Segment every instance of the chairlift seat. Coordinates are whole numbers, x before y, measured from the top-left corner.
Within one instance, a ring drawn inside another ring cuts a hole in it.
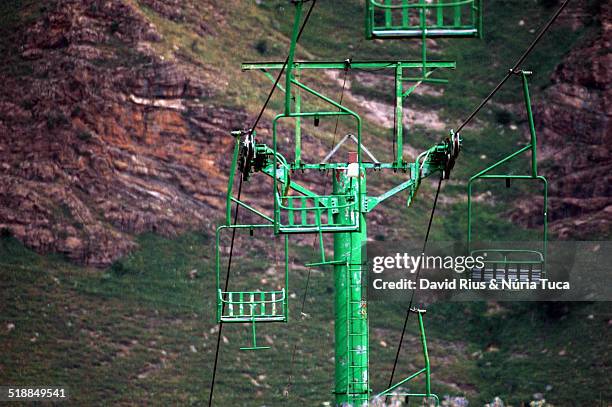
[[[455,38],[482,37],[482,0],[366,0],[366,35],[368,39],[436,38]]]
[[[227,323],[264,322],[285,322],[287,319],[287,302],[285,290],[283,289],[279,291],[218,291],[218,320]]]
[[[523,264],[509,264],[493,263],[491,264],[486,264],[484,268],[473,268],[471,271],[471,279],[474,281],[489,281],[494,280],[498,282],[505,281],[513,281],[527,282],[540,281],[543,277],[542,265],[537,263]]]
[[[533,250],[515,250],[496,249],[492,250],[476,250],[471,253],[472,257],[484,256],[487,260],[484,261],[484,267],[475,267],[470,270],[470,278],[474,281],[489,281],[494,280],[498,282],[505,281],[534,282],[539,281],[545,277],[545,263],[544,256],[541,252]]]

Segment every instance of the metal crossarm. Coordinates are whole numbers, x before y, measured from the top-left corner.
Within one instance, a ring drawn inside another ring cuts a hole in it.
[[[394,71],[395,77],[395,119],[393,136],[397,145],[396,154],[392,163],[376,163],[378,169],[391,168],[405,171],[408,167],[403,158],[403,147],[405,142],[403,109],[405,99],[420,85],[427,83],[435,84],[446,83],[447,79],[435,78],[431,74],[441,69],[455,69],[457,64],[453,61],[427,61],[424,52],[422,60],[386,61],[355,61],[351,60],[339,61],[296,61],[291,57],[287,70],[285,88],[280,88],[285,94],[285,100],[284,113],[276,117],[273,124],[275,132],[277,122],[282,118],[294,118],[295,124],[294,162],[288,165],[293,169],[332,169],[334,165],[323,159],[323,163],[307,163],[302,160],[302,152],[301,125],[303,119],[311,117],[315,119],[343,116],[352,116],[356,122],[356,136],[352,136],[357,144],[356,148],[361,163],[361,151],[372,157],[363,146],[361,140],[361,118],[357,114],[341,104],[308,86],[299,80],[300,74],[303,70],[337,70],[360,69],[372,70],[389,69]],[[285,64],[281,62],[250,62],[242,64],[242,70],[247,71],[261,71],[268,77],[272,79],[267,71],[284,69]],[[318,109],[314,111],[306,111],[302,105],[302,92],[312,95],[326,102],[332,109]],[[413,83],[407,90],[403,85],[407,83]]]
[[[350,60],[349,69],[370,69],[374,70],[385,69],[394,69],[400,65],[405,69],[421,69],[424,63],[420,60],[384,61],[356,61]],[[316,69],[327,69],[342,70],[347,68],[347,63],[344,61],[294,61],[292,67],[293,70]],[[241,65],[242,70],[246,71],[253,70],[280,70],[283,66],[283,62],[246,62]],[[439,68],[456,69],[456,61],[427,61],[425,66],[429,69]]]

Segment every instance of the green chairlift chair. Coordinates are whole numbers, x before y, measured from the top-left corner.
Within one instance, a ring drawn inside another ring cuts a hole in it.
[[[252,231],[264,228],[270,229],[272,225],[234,225],[228,226],[224,225],[219,227],[216,234],[216,281],[217,303],[217,323],[250,323],[252,327],[252,345],[239,348],[243,350],[253,350],[270,349],[266,346],[257,345],[256,323],[288,322],[288,301],[287,296],[289,263],[288,254],[288,235],[284,237],[285,258],[284,263],[284,286],[281,290],[230,291],[221,286],[220,272],[221,264],[220,236],[222,231],[235,229]]]
[[[482,0],[366,0],[366,38],[371,39],[437,38],[444,37],[464,38],[469,37],[482,37]]]
[[[471,256],[481,256],[485,258],[484,267],[476,267],[470,270],[470,279],[478,281],[504,280],[529,281],[538,281],[546,277],[547,225],[548,183],[544,176],[538,175],[537,166],[537,142],[527,78],[532,72],[520,71],[514,74],[521,76],[525,104],[531,137],[530,143],[471,177],[468,183],[467,191],[468,195],[468,228],[467,232],[468,250]],[[473,229],[473,182],[479,180],[504,180],[509,188],[511,180],[524,180],[543,184],[543,207],[542,211],[543,225],[542,241],[541,248],[524,247],[501,248],[497,247],[474,250]],[[522,154],[531,151],[531,170],[529,174],[522,175],[492,172],[497,168],[515,159]]]

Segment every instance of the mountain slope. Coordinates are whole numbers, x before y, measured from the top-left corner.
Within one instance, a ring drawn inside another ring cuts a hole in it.
[[[216,342],[213,227],[222,216],[231,144],[230,130],[250,126],[271,85],[265,78],[239,72],[241,60],[282,60],[285,56],[292,9],[285,0],[51,0],[5,0],[0,3],[0,267],[0,344],[0,382],[14,384],[67,384],[73,405],[201,405],[207,401]],[[610,400],[611,328],[610,303],[496,304],[429,304],[426,317],[435,392],[480,406],[499,396],[511,406],[542,397],[556,406],[600,405]],[[532,90],[541,145],[541,170],[552,180],[552,229],[563,238],[606,236],[610,225],[608,166],[609,76],[604,1],[577,0],[543,41],[524,67],[534,70]],[[270,324],[259,329],[259,340],[273,347],[266,353],[237,352],[251,338],[247,326],[225,326],[215,401],[218,406],[288,405],[283,392],[291,373],[290,405],[323,405],[330,400],[332,369],[333,283],[329,272],[302,267],[315,256],[311,237],[291,240],[290,324]],[[448,88],[424,88],[408,101],[406,158],[436,142],[486,94],[553,11],[556,1],[491,0],[487,5],[485,40],[433,42],[434,58],[459,60]],[[452,180],[444,185],[431,239],[465,238],[465,180],[528,139],[517,82],[503,90],[464,133],[466,144]],[[405,42],[365,42],[362,38],[362,0],[320,1],[299,50],[300,58],[408,59],[419,51]],[[363,116],[368,147],[379,157],[393,150],[388,126],[390,83],[383,73],[349,72],[344,101]],[[400,303],[370,303],[372,389],[380,392],[387,383],[406,309]],[[413,207],[407,210],[402,196],[369,217],[373,239],[422,239],[434,193],[425,182]],[[279,284],[272,239],[256,234],[237,238],[231,281],[253,288]],[[489,200],[482,194],[489,209],[484,218],[496,232],[513,226],[504,216],[509,213],[516,225],[537,228],[537,200]],[[348,127],[341,121],[338,133],[324,120],[318,130],[309,122],[303,134],[311,154],[325,154]],[[422,365],[416,328],[412,319],[397,374],[410,374]],[[336,99],[342,94],[342,75],[307,78]],[[253,181],[244,187],[250,201],[269,209],[269,188]],[[277,94],[259,129],[260,137],[269,141],[269,121],[281,105]],[[369,184],[374,194],[406,174],[391,174]],[[300,306],[307,280],[309,285],[303,316]]]
[[[207,227],[221,212],[231,142],[228,130],[247,127],[248,112],[254,112],[268,84],[247,74],[236,80],[241,59],[281,59],[286,47],[291,12],[281,2],[262,3],[259,7],[245,2],[187,2],[153,0],[55,0],[42,5],[30,0],[12,0],[2,3],[2,51],[6,56],[0,66],[3,78],[0,95],[0,154],[4,160],[0,169],[0,225],[37,252],[61,252],[74,261],[103,267],[135,248],[133,235],[150,231],[172,236],[188,229]],[[577,165],[562,158],[568,151],[556,147],[572,127],[585,119],[595,131],[590,140],[580,139],[583,130],[576,128],[577,145],[589,144],[579,151],[595,151],[605,161],[609,155],[605,138],[609,113],[590,116],[585,112],[609,108],[608,74],[603,55],[594,80],[583,74],[590,69],[571,61],[584,59],[581,55],[608,49],[605,30],[595,48],[587,46],[566,57],[567,62],[558,67],[546,99],[534,98],[552,181],[553,230],[566,237],[577,221],[586,236],[592,231],[605,235],[609,231],[609,190],[591,186],[592,171],[582,169],[593,165],[585,159],[598,159],[590,153]],[[463,76],[477,65],[470,66],[485,48],[501,50],[499,56],[489,53],[492,64],[479,68],[478,83],[468,92],[474,96],[486,91],[498,71],[490,67],[503,60],[506,41],[529,38],[528,27],[535,27],[551,12],[534,4],[521,31],[525,36],[497,34],[512,24],[516,7],[499,3],[486,22],[500,31],[487,32],[486,43],[447,44],[461,59],[458,79],[441,97],[416,94],[410,126],[427,135],[413,138],[409,129],[410,154],[444,136],[440,128],[451,127],[428,110],[442,108],[443,121],[469,108]],[[366,55],[369,58],[407,58],[417,50],[395,42],[380,44],[360,42],[350,33],[358,29],[323,4],[306,32],[302,53],[326,58],[328,53]],[[359,74],[354,79],[358,91],[366,94],[347,99],[366,119],[366,130],[376,141],[365,139],[380,154],[391,147],[384,121],[377,121],[377,114],[384,114],[385,104],[363,104],[373,98],[367,84],[373,78]],[[324,151],[331,147],[331,127],[325,127],[327,141],[314,138],[322,131],[305,130],[305,141],[310,142],[310,150]],[[319,44],[316,33],[329,26],[339,27],[339,43]],[[574,9],[563,23],[579,31],[592,17]],[[479,152],[469,155],[457,167],[460,184],[472,168],[477,168]],[[520,205],[512,218],[526,224],[535,208],[529,201]],[[319,84],[332,95],[340,92],[338,78],[318,78]],[[362,13],[358,2],[350,2],[345,11],[349,15]],[[474,141],[486,138],[484,131],[465,130]],[[571,100],[590,100],[582,109],[574,110]],[[482,118],[477,127],[493,126],[489,118]],[[518,133],[506,135],[511,141],[525,132],[523,124]],[[427,204],[417,203],[416,210],[425,213]],[[261,131],[265,138],[269,133],[265,119]],[[383,110],[373,115],[368,107]],[[556,167],[564,176],[555,178]],[[420,221],[407,234],[419,229]],[[588,10],[597,14],[597,5]]]
[[[40,16],[22,29],[17,18],[14,25],[3,28],[10,57],[2,64],[3,79],[0,112],[1,153],[3,158],[0,187],[0,224],[28,245],[42,252],[59,252],[78,262],[95,265],[106,265],[135,247],[131,235],[151,231],[170,236],[186,229],[203,227],[211,212],[219,210],[219,196],[223,192],[225,175],[218,158],[228,145],[227,129],[241,126],[245,113],[239,109],[228,109],[210,102],[211,97],[223,90],[223,81],[213,80],[215,69],[203,65],[166,60],[150,45],[162,42],[162,36],[140,8],[127,1],[61,1],[42,6],[35,2],[10,2],[3,11],[20,16],[40,12]],[[206,22],[199,22],[201,36],[208,37]]]
[[[537,117],[543,148],[542,161],[546,167],[545,171],[552,181],[551,195],[552,233],[563,238],[578,238],[609,237],[612,214],[612,162],[612,131],[610,124],[612,117],[612,90],[611,86],[612,48],[612,5],[603,2],[596,10],[600,30],[589,39],[585,39],[579,47],[571,52],[556,68],[552,76],[552,84],[546,91],[546,102],[537,107]]]

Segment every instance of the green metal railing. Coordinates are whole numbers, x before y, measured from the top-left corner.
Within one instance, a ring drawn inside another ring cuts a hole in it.
[[[228,322],[269,322],[286,321],[285,313],[286,305],[286,300],[285,289],[278,291],[218,291],[218,300],[217,304],[218,308],[219,321]]]
[[[434,0],[430,2],[423,0],[366,0],[366,35],[367,39],[384,38],[407,38],[454,37],[482,37],[482,0]]]
[[[471,251],[471,255],[475,257],[481,256],[487,260],[483,260],[484,266],[477,273],[479,278],[476,277],[475,269],[471,270],[473,279],[484,281],[491,279],[495,280],[502,279],[508,280],[512,278],[521,281],[525,280],[530,281],[542,278],[545,272],[545,261],[543,253],[537,250],[521,249],[482,249]]]
[[[354,195],[326,196],[319,196],[313,197],[303,196],[280,196],[275,193],[275,199],[279,210],[275,212],[276,217],[275,222],[280,233],[344,232],[358,230],[359,228],[359,220],[357,206],[357,200]],[[348,212],[351,222],[339,224],[334,219],[334,214],[341,210]]]

